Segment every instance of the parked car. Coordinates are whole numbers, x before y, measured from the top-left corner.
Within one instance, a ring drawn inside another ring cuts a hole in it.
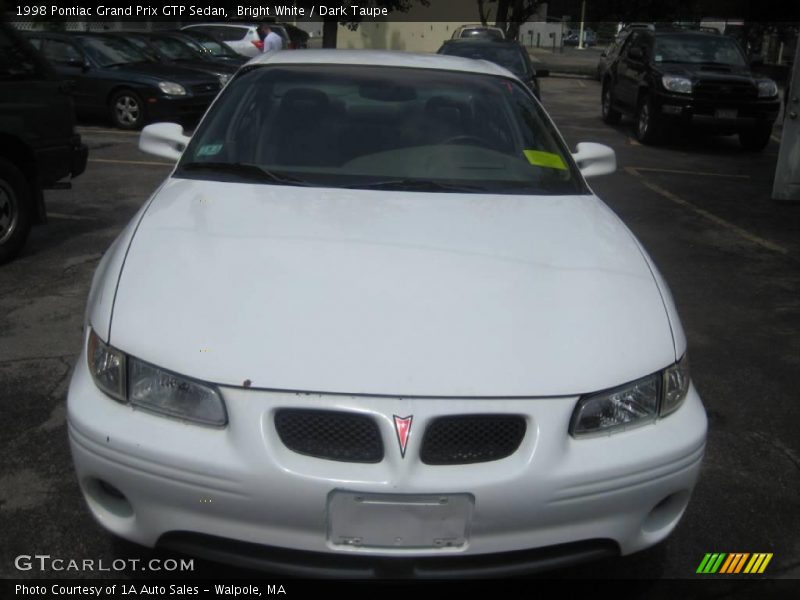
[[[604,122],[618,123],[624,112],[635,117],[637,139],[644,143],[657,143],[669,125],[683,125],[719,134],[738,134],[741,145],[747,150],[760,151],[768,144],[773,125],[780,108],[777,85],[770,79],[754,74],[741,48],[733,39],[719,34],[677,30],[633,30],[625,41],[618,55],[610,65],[602,83],[601,105]]]
[[[294,25],[287,23],[275,23],[270,26],[282,29],[286,32],[286,36],[282,36],[285,40],[288,39],[288,43],[286,45],[287,49],[306,49],[308,46],[308,42],[310,34],[304,30]]]
[[[126,32],[128,31],[105,34],[131,43],[155,62],[172,65],[215,76],[219,79],[221,85],[225,85],[232,74],[236,72],[237,66],[224,61],[215,60],[207,54],[203,54],[195,49],[195,44],[180,34],[162,33]]]
[[[549,74],[545,69],[540,72],[535,69],[525,48],[514,40],[487,38],[460,38],[446,41],[439,49],[437,53],[481,60],[487,60],[506,68],[522,80],[531,90],[538,99],[540,95],[538,77]]]
[[[581,143],[571,155],[547,114],[519,79],[495,64],[449,56],[371,51],[307,50],[301,54],[280,52],[256,58],[230,81],[190,139],[177,124],[152,124],[141,133],[140,149],[179,163],[103,257],[90,292],[83,349],[72,376],[67,403],[69,436],[77,477],[90,510],[104,528],[135,542],[306,577],[505,575],[642,550],[665,539],[683,515],[700,470],[706,435],[706,414],[689,377],[685,336],[666,284],[632,233],[590,189],[584,178],[614,171],[614,151],[599,144]]]
[[[88,149],[75,130],[75,112],[69,88],[30,44],[10,26],[0,20],[0,264],[10,261],[22,248],[32,225],[47,221],[43,190],[54,187],[68,187],[69,183],[58,183],[65,178],[79,176],[87,165]]]
[[[193,47],[196,51],[213,60],[223,62],[238,67],[247,62],[248,58],[236,52],[224,42],[209,34],[193,29],[188,29],[181,31],[169,31],[174,36],[178,36]]]
[[[580,30],[576,29],[569,29],[562,38],[562,43],[567,46],[579,46]],[[592,46],[596,45],[597,41],[596,33],[592,30],[587,28],[588,29],[584,29],[584,34],[583,38],[584,42],[584,46]]]
[[[233,23],[204,23],[200,24],[191,24],[181,28],[182,31],[197,31],[211,35],[229,45],[232,49],[243,56],[252,57],[256,56],[262,53],[263,43],[258,33],[256,25]]]
[[[596,79],[602,82],[609,64],[615,60],[624,42],[632,31],[636,29],[641,29],[654,30],[655,25],[646,23],[631,23],[633,24],[623,26],[615,36],[614,40],[608,44],[606,48],[601,52],[596,69]]]
[[[252,57],[261,54],[263,49],[263,42],[258,33],[258,25],[241,23],[204,23],[184,26],[181,31],[188,31],[195,30],[212,35],[225,42],[237,52],[245,56]],[[276,23],[269,23],[271,30],[280,36],[283,42],[283,49],[295,49],[290,34],[287,30],[285,25]],[[295,37],[299,40],[303,35],[295,33]],[[303,43],[307,43],[307,35]],[[295,28],[303,33],[301,29]]]
[[[147,56],[129,43],[104,34],[76,33],[29,33],[29,39],[53,65],[58,73],[73,85],[75,106],[79,114],[107,114],[116,126],[123,129],[139,129],[147,122],[158,120],[193,119],[201,116],[220,90],[219,77],[193,70],[152,62]]]
[[[463,25],[457,28],[450,39],[471,38],[482,38],[487,37],[495,39],[505,39],[505,34],[504,30],[498,27],[480,25],[479,23],[474,25]]]

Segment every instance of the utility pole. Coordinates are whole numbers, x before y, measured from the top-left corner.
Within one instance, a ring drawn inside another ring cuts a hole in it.
[[[580,27],[579,32],[579,39],[577,48],[583,50],[584,48],[583,42],[584,40],[584,30],[585,12],[586,0],[582,0],[581,13]]]

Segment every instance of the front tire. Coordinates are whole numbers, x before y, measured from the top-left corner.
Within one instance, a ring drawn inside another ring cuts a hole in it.
[[[21,171],[14,164],[0,158],[0,264],[6,263],[18,254],[23,246],[31,228],[33,211],[33,196],[29,185]]]
[[[140,96],[135,92],[131,90],[122,90],[115,93],[111,98],[109,105],[110,114],[112,121],[117,128],[128,130],[136,130],[141,129],[145,122],[145,106]]]
[[[661,124],[660,120],[649,95],[643,95],[639,102],[636,113],[636,137],[639,142],[646,144],[655,144],[659,142],[661,138]]]
[[[621,119],[621,113],[613,108],[613,98],[611,82],[606,80],[602,89],[601,101],[602,119],[607,124],[614,125],[619,123]]]
[[[745,150],[753,152],[760,152],[768,145],[772,131],[772,122],[765,124],[760,124],[750,129],[744,130],[739,133],[739,140],[741,145]]]

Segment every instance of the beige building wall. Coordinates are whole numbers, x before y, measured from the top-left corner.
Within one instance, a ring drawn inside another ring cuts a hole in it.
[[[458,22],[366,22],[360,24],[357,30],[351,31],[344,27],[340,27],[337,38],[337,47],[343,49],[384,49],[414,52],[436,52],[445,40],[450,39],[455,29],[464,23]]]
[[[375,20],[361,22],[357,30],[351,31],[345,27],[339,27],[336,47],[346,49],[384,49],[414,52],[436,52],[444,41],[451,38],[454,30],[461,25],[480,22],[476,0],[434,0],[426,7],[415,3],[407,13],[395,13],[392,19],[379,21]],[[468,20],[455,22],[446,20],[452,18],[457,4],[459,17],[467,17]],[[398,19],[409,19],[402,22]]]

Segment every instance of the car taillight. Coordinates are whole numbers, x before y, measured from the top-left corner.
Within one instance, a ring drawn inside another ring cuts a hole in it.
[[[287,46],[289,50],[290,49],[295,49],[296,47],[294,43],[290,41]]]
[[[260,40],[253,40],[251,43],[255,46],[261,51],[263,51],[264,42]]]

